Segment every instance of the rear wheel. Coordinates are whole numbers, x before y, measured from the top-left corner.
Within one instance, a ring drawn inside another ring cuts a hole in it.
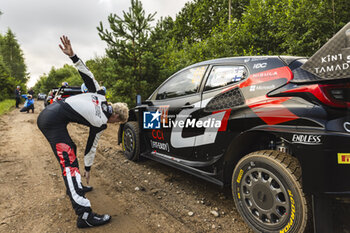
[[[232,190],[235,203],[237,208],[244,219],[255,231],[264,232],[296,232],[294,233],[304,232],[310,220],[310,212],[301,184],[301,169],[297,159],[287,154],[281,152],[268,150],[251,153],[242,158],[238,163],[234,171],[232,178]]]
[[[134,121],[130,121],[125,124],[123,129],[122,138],[122,147],[124,154],[124,156],[128,159],[133,161],[137,161],[139,159],[140,149],[139,127],[138,123]]]

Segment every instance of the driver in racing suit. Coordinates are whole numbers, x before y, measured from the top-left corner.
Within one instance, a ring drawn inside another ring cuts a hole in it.
[[[109,214],[99,215],[92,211],[90,202],[85,196],[85,191],[92,191],[82,185],[81,180],[81,176],[76,155],[76,146],[69,135],[67,129],[67,123],[74,122],[90,127],[90,131],[85,151],[84,161],[85,167],[84,175],[89,185],[90,169],[93,163],[99,138],[103,130],[107,128],[107,123],[124,122],[128,119],[128,109],[124,103],[117,103],[113,104],[107,103],[104,95],[99,94],[100,87],[93,75],[81,60],[73,52],[69,39],[65,36],[60,38],[63,45],[59,45],[63,52],[71,58],[79,72],[89,92],[72,96],[47,106],[40,114],[37,120],[38,127],[48,140],[55,155],[61,167],[63,177],[67,190],[67,194],[70,198],[73,208],[78,216],[77,223],[77,227],[82,228],[102,225],[109,222],[111,218]]]

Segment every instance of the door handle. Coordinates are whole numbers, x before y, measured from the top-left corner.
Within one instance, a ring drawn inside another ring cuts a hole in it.
[[[194,105],[185,105],[180,108],[182,109],[187,109],[194,108]]]

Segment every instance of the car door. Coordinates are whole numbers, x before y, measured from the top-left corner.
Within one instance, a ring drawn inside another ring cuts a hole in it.
[[[240,128],[244,128],[244,115],[240,114],[241,107],[244,105],[244,99],[239,87],[239,83],[247,77],[247,71],[246,66],[234,64],[227,64],[223,65],[213,65],[211,68],[206,80],[203,82],[202,89],[201,110],[198,115],[199,119],[214,118],[221,123],[217,126],[206,128],[202,135],[196,135],[193,156],[195,160],[205,163],[211,164],[218,160],[224,153],[233,137],[240,132]]]
[[[146,129],[144,126],[144,131],[149,142],[153,153],[159,156],[168,156],[167,158],[176,159],[174,158],[187,160],[186,159],[192,156],[194,141],[183,145],[178,139],[183,133],[182,126],[177,122],[184,121],[189,117],[190,117],[192,112],[197,110],[200,105],[201,97],[199,90],[199,88],[206,70],[208,66],[198,66],[185,69],[177,73],[164,82],[155,92],[150,99],[152,103],[148,110],[152,113],[154,117],[159,117],[160,123],[160,127],[158,128]],[[185,132],[185,134],[191,134],[191,132]]]

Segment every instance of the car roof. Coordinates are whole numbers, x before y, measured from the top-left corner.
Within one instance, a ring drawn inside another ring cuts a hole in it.
[[[295,60],[300,59],[306,57],[290,56],[279,56],[275,55],[277,56],[245,56],[229,57],[214,59],[209,60],[197,63],[194,64],[186,67],[187,68],[204,65],[218,64],[233,63],[242,63],[240,64],[246,63],[250,61],[256,61],[275,58],[276,59],[281,60],[287,64],[285,65],[288,65]]]

